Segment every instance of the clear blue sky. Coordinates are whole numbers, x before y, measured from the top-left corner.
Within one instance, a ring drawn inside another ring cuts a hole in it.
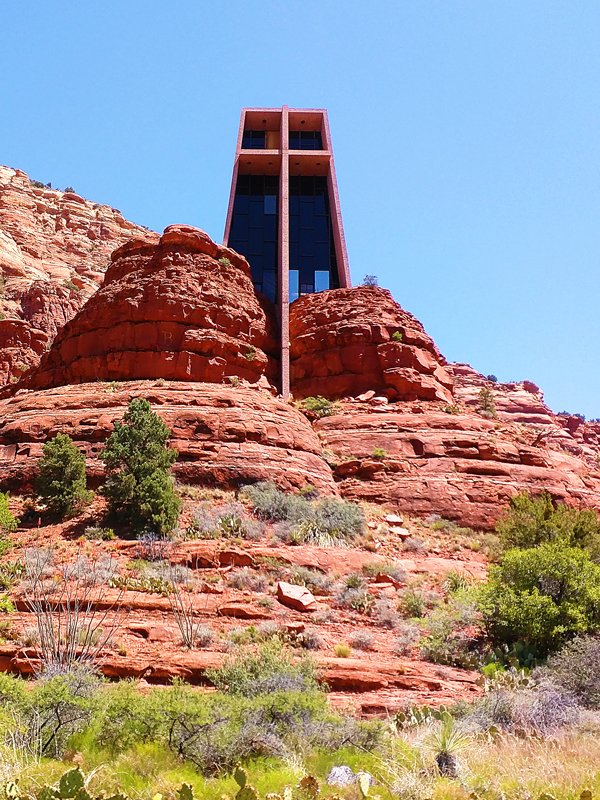
[[[0,7],[0,163],[25,170],[33,178],[61,188],[71,185],[87,198],[119,208],[127,218],[159,231],[172,222],[194,224],[221,240],[240,109],[244,106],[326,107],[329,113],[353,281],[373,272],[403,306],[419,318],[449,360],[463,361],[502,380],[530,379],[543,387],[549,406],[600,418],[599,320],[600,278],[600,3],[596,0],[389,0],[205,1],[201,0],[2,0]]]

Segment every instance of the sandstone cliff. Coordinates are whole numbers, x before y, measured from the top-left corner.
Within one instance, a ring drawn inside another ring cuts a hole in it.
[[[340,289],[299,298],[290,308],[292,391],[297,399],[318,394],[341,401],[339,413],[310,423],[297,407],[273,398],[279,369],[278,334],[274,305],[254,290],[245,258],[213,242],[203,231],[187,226],[169,226],[161,237],[143,231],[113,251],[101,289],[89,279],[87,303],[79,310],[69,290],[46,278],[47,291],[34,280],[24,255],[19,280],[24,282],[15,313],[0,326],[0,347],[7,374],[32,366],[15,386],[5,388],[0,407],[0,481],[5,489],[30,488],[43,443],[58,432],[68,433],[87,456],[92,483],[101,482],[100,448],[131,397],[146,396],[169,425],[179,456],[174,472],[183,482],[233,487],[267,478],[288,489],[314,484],[321,492],[388,505],[414,515],[436,514],[474,528],[491,529],[511,496],[520,491],[549,491],[557,502],[600,508],[600,424],[550,412],[534,383],[495,384],[462,363],[449,366],[418,320],[399,306],[388,291],[375,287]],[[493,415],[480,409],[480,390],[488,390],[495,407]],[[63,242],[68,259],[73,250]]]
[[[0,304],[0,385],[17,379],[24,370],[37,363],[41,354],[66,322],[73,317],[102,282],[111,252],[133,236],[150,242],[157,240],[157,235],[124,219],[120,212],[108,206],[90,202],[75,194],[34,186],[24,172],[0,166],[0,275],[2,279]]]
[[[156,378],[172,380],[219,383],[225,379],[246,379],[253,383],[264,377],[276,380],[278,375],[277,326],[273,304],[255,292],[247,262],[234,251],[217,245],[201,230],[184,226],[169,226],[156,245],[135,239],[115,250],[102,287],[87,303],[78,315],[62,329],[48,353],[43,356],[39,368],[18,385],[28,388],[43,388],[100,380],[119,381]]]

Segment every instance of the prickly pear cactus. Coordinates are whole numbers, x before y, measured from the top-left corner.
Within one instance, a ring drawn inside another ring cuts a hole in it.
[[[181,787],[177,792],[178,800],[194,800],[193,795],[193,789],[190,784],[183,783]]]
[[[242,790],[244,788],[247,782],[247,774],[245,769],[238,763],[234,770],[233,776],[236,781]]]
[[[74,800],[95,800],[89,792],[85,788],[81,788],[76,794],[74,798]]]
[[[283,800],[282,796],[276,793],[267,793],[265,796],[265,800]]]
[[[363,772],[357,775],[356,781],[362,798],[366,798],[368,796],[370,788],[370,776]]]
[[[80,769],[77,767],[67,772],[60,778],[58,790],[61,800],[70,800],[70,798],[74,798],[78,791],[84,788],[85,780],[83,774]]]
[[[306,775],[299,781],[298,788],[311,800],[316,800],[320,790],[319,784],[316,778],[311,775]]]
[[[118,793],[106,799],[109,800],[129,800],[129,798],[125,795],[121,793]]]
[[[247,784],[239,790],[236,796],[236,800],[259,800],[259,796],[257,790],[253,787]]]
[[[60,796],[57,790],[47,785],[43,785],[37,797],[37,800],[60,800]]]

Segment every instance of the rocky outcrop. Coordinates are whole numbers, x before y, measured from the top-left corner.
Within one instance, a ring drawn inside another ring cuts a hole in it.
[[[466,364],[451,364],[448,368],[455,381],[455,398],[471,410],[477,410],[480,404],[479,396],[482,389],[486,389],[490,393],[495,409],[497,419],[520,424],[537,432],[536,437],[551,449],[565,451],[582,459],[593,469],[598,467],[600,456],[600,421],[586,422],[581,415],[564,413],[554,414],[545,403],[542,391],[533,383],[529,381],[501,383],[484,377]]]
[[[278,372],[275,312],[271,302],[255,292],[246,260],[233,251],[215,244],[202,230],[185,226],[169,226],[156,245],[134,239],[115,251],[103,285],[73,320],[62,329],[37,370],[20,383],[27,388],[44,388],[98,380],[121,381],[151,378],[184,381],[220,382],[224,379],[257,381],[264,376],[276,381]]]
[[[592,463],[546,437],[546,426],[527,426],[507,420],[483,417],[467,407],[453,407],[454,413],[444,412],[442,403],[394,404],[385,406],[347,402],[341,413],[316,421],[315,427],[329,456],[340,491],[346,497],[393,505],[407,513],[421,516],[435,514],[473,528],[492,529],[511,496],[523,490],[533,493],[549,491],[555,500],[576,506],[600,508],[600,473],[598,462]],[[548,417],[554,434],[567,435],[557,422]]]
[[[49,341],[47,334],[31,326],[27,321],[18,319],[0,319],[0,385],[11,382],[16,382],[22,373],[39,362],[41,356],[47,348]]]
[[[290,370],[292,391],[298,398],[321,395],[330,399],[356,396],[371,390],[392,400],[439,400],[451,403],[453,381],[445,366],[445,362],[434,343],[414,316],[403,310],[387,290],[377,287],[360,286],[348,289],[341,289],[303,296],[290,306]]]
[[[20,376],[22,364],[29,366],[39,360],[39,353],[28,345],[30,327],[43,332],[52,340],[58,329],[71,319],[102,282],[111,252],[133,236],[155,242],[157,235],[124,219],[120,212],[108,206],[90,202],[74,193],[58,191],[32,183],[24,172],[0,166],[0,275],[2,279],[0,311],[7,320],[26,322],[12,333],[22,332],[23,336],[14,346],[27,357],[10,360],[5,358],[0,381],[6,383]]]
[[[212,384],[139,382],[120,386],[100,383],[69,386],[34,392],[20,390],[14,397],[0,401],[0,486],[17,492],[31,487],[43,444],[59,432],[69,434],[87,458],[87,469],[91,485],[98,485],[104,473],[98,456],[115,420],[122,418],[129,400],[135,397],[145,397],[173,432],[169,443],[180,452],[173,471],[181,482],[223,487],[235,487],[260,480],[272,480],[288,491],[311,483],[326,494],[337,493],[329,465],[322,459],[320,442],[305,417],[290,405],[272,397],[269,392],[240,386],[234,388]]]

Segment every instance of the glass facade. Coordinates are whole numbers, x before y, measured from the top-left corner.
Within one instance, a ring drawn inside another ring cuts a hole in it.
[[[320,131],[290,131],[289,138],[289,148],[292,150],[323,150],[322,140],[322,136]]]
[[[250,265],[252,277],[255,287],[273,301],[277,300],[278,250],[278,176],[238,175],[232,221],[228,244],[232,248],[246,257]]]
[[[266,131],[243,130],[242,147],[244,149],[266,149]]]
[[[302,295],[331,288],[339,288],[339,283],[327,184],[327,178],[320,176],[290,176],[290,302]]]

